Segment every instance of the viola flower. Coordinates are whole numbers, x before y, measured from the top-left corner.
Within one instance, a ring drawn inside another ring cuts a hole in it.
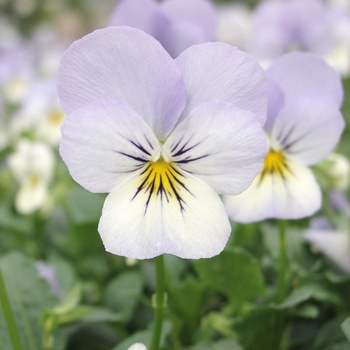
[[[209,0],[167,0],[160,2],[153,0],[122,0],[118,5],[112,16],[110,23],[112,25],[121,26],[125,25],[140,29],[149,34],[159,41],[172,57],[176,57],[184,50],[192,45],[208,42],[216,40],[217,17],[216,10]]]
[[[321,202],[321,191],[309,166],[313,165],[324,159],[337,143],[344,127],[344,121],[339,110],[342,100],[343,92],[340,78],[335,71],[324,63],[321,59],[305,53],[290,53],[276,61],[267,72],[269,84],[267,121],[264,128],[269,142],[269,151],[265,159],[263,168],[248,190],[237,196],[227,196],[224,201],[230,217],[234,220],[240,222],[258,221],[268,218],[275,218],[296,219],[309,216],[319,209]]]
[[[273,60],[286,53],[295,50],[304,51],[320,55],[327,54],[331,49],[334,43],[332,34],[333,26],[332,14],[329,8],[320,0],[268,0],[263,2],[257,7],[253,16],[253,49],[257,57],[267,60]]]
[[[225,209],[218,195],[222,193],[237,194],[247,188],[261,168],[266,151],[266,141],[261,127],[266,115],[265,74],[259,65],[249,55],[224,43],[209,43],[190,47],[174,61],[154,38],[139,30],[127,27],[109,27],[92,33],[72,44],[61,60],[58,89],[63,109],[68,115],[63,124],[60,152],[73,178],[90,192],[109,192],[99,224],[99,231],[107,251],[131,258],[144,259],[167,253],[186,258],[212,257],[222,251],[230,233],[230,226]]]
[[[147,348],[144,344],[140,343],[134,343],[133,345],[128,348],[128,350],[147,350]]]
[[[350,274],[350,233],[343,229],[337,229],[333,227],[329,222],[322,225],[314,225],[311,221],[311,226],[304,234],[304,238],[310,243],[318,250],[331,260],[331,261],[343,271],[348,274]]]
[[[45,203],[49,194],[48,187],[52,179],[55,162],[53,153],[47,145],[37,142],[33,142],[25,140],[21,140],[18,144],[16,152],[10,155],[8,159],[8,163],[9,167],[20,186],[19,190],[16,196],[15,202],[15,206],[19,213],[24,214],[29,214],[42,207]]]

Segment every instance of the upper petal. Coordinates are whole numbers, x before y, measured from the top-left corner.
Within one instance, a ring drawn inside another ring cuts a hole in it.
[[[267,100],[266,95],[266,81],[264,71],[254,59],[242,51],[227,44],[221,43],[207,43],[190,47],[181,54],[175,60],[183,75],[187,91],[188,101],[184,112],[181,118],[184,119],[190,112],[195,107],[202,103],[214,100],[220,100],[230,102],[238,108],[252,112],[260,123],[264,124],[266,117]]]
[[[260,125],[249,111],[240,110],[229,103],[220,101],[216,101],[202,104],[191,111],[187,118],[177,125],[163,146],[163,150],[175,164],[209,184],[217,193],[238,194],[248,187],[261,169],[267,150],[266,139]]]
[[[176,123],[186,103],[186,94],[181,74],[170,56],[155,39],[139,30],[126,27],[111,27],[104,29],[98,30],[73,43],[62,58],[58,79],[58,91],[64,111],[68,114],[81,107],[100,99],[116,99],[126,102],[133,110],[139,114],[160,138],[164,138]]]
[[[223,250],[231,230],[225,209],[218,195],[209,187],[201,181],[164,162],[158,166],[154,164],[149,168],[131,178],[117,188],[107,197],[99,225],[99,231],[105,246],[106,250],[114,254],[141,259],[151,258],[166,253],[173,254],[183,258],[207,258],[218,254]]]
[[[153,132],[141,117],[123,102],[111,101],[106,101],[97,102],[74,111],[64,122],[62,129],[62,138],[60,146],[60,153],[68,168],[74,180],[91,192],[109,192],[134,173],[140,170],[159,150],[159,143]]]
[[[286,165],[288,170],[284,174],[276,172],[261,174],[257,177],[249,188],[238,196],[225,196],[224,201],[229,217],[238,222],[248,222],[259,221],[270,218],[289,219],[297,219],[309,216],[313,214],[320,208],[321,202],[321,191],[311,171],[306,167],[288,158]]]
[[[275,119],[271,132],[271,138],[289,155],[294,157],[304,164],[309,165],[315,164],[324,159],[327,155],[336,145],[339,140],[344,127],[344,120],[339,110],[332,105],[316,98],[305,98],[290,103],[281,110]]]
[[[110,25],[121,26],[128,26],[139,29],[151,35],[159,41],[159,36],[162,32],[169,24],[169,19],[159,5],[153,0],[122,0],[117,6],[111,17]]]
[[[203,29],[204,35],[207,41],[214,41],[216,38],[217,18],[217,14],[215,8],[210,1],[206,0],[167,0],[159,4],[164,11],[174,22],[179,21],[188,21],[196,24]]]
[[[310,54],[297,52],[293,52],[285,55],[276,60],[267,71],[267,76],[275,81],[283,91],[286,103],[291,102],[300,97],[310,96],[317,98],[325,103],[328,102],[332,104],[336,107],[340,107],[343,99],[343,90],[341,81],[339,76],[334,69],[329,66],[321,59]]]

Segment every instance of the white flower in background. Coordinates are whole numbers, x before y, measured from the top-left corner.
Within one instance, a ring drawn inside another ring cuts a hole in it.
[[[346,14],[342,12],[335,11],[333,17],[333,38],[334,42],[331,50],[328,55],[325,56],[327,63],[337,70],[341,76],[346,77],[350,76],[350,13]]]
[[[217,37],[218,41],[226,42],[241,49],[249,52],[252,38],[252,17],[251,12],[249,8],[243,4],[231,4],[227,5],[222,5],[218,7],[218,22]]]
[[[144,344],[140,343],[136,343],[134,344],[127,349],[129,350],[147,350],[147,348]]]
[[[49,145],[57,146],[61,137],[61,133],[60,128],[65,117],[65,116],[59,104],[58,98],[56,94],[55,82],[47,82],[37,83],[30,93],[24,101],[21,107],[14,116],[11,122],[11,133],[17,137],[24,133],[30,133],[35,139],[51,144]]]
[[[327,157],[323,162],[317,165],[317,169],[321,171],[326,177],[329,183],[329,186],[335,189],[341,190],[345,190],[349,187],[350,177],[350,163],[346,156],[336,153],[330,153]]]
[[[326,256],[336,265],[342,270],[350,275],[350,233],[345,230],[342,230],[331,228],[326,224],[322,226],[317,224],[315,226],[311,221],[311,228],[304,233],[305,239],[309,242],[318,250]]]
[[[49,194],[48,187],[52,178],[55,164],[54,155],[51,149],[46,144],[25,140],[21,140],[18,144],[17,151],[8,157],[8,165],[19,185],[19,189],[15,199],[15,208],[22,214],[29,214],[43,206]]]

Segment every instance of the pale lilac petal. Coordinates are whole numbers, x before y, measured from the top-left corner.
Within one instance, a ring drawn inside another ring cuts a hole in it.
[[[169,53],[172,57],[176,57],[189,47],[193,45],[203,43],[208,41],[206,34],[202,27],[200,25],[193,21],[178,20],[173,22],[164,30],[159,39],[163,46]]]
[[[170,20],[161,8],[158,3],[153,0],[122,0],[117,6],[110,20],[110,25],[119,26],[130,26],[141,30],[151,35],[159,41],[160,36],[164,30],[169,24]]]
[[[143,118],[160,139],[165,138],[177,121],[186,104],[186,93],[181,74],[168,54],[155,39],[139,30],[126,27],[111,27],[104,29],[98,30],[73,43],[62,58],[59,74],[58,91],[64,111],[68,114],[81,107],[101,99],[118,99],[128,104],[139,116]]]
[[[110,192],[117,186],[142,168],[159,150],[159,142],[152,131],[141,117],[124,103],[115,101],[101,101],[76,110],[66,118],[62,128],[63,135],[60,146],[60,153],[68,168],[73,179],[85,188],[92,192]]]
[[[321,191],[312,173],[307,167],[301,165],[288,158],[288,166],[289,172],[282,177],[279,173],[266,174],[262,179],[260,175],[256,178],[251,186],[244,192],[237,196],[224,196],[224,201],[229,217],[233,220],[239,222],[248,222],[259,221],[270,218],[289,219],[298,219],[312,215],[321,207]]]
[[[272,142],[276,142],[288,155],[293,157],[306,165],[316,164],[325,158],[330,151],[335,147],[339,140],[344,127],[344,120],[339,110],[333,106],[316,98],[307,98],[303,101],[299,99],[292,104],[286,105],[279,113],[272,128],[271,133]]]
[[[166,253],[176,255],[183,258],[208,258],[218,254],[223,250],[231,230],[225,209],[219,197],[211,188],[201,181],[178,169],[176,173],[169,169],[162,173],[162,187],[158,187],[156,178],[158,174],[148,177],[151,185],[140,189],[144,179],[141,174],[137,174],[110,193],[105,202],[101,219],[99,225],[99,232],[102,238],[106,250],[114,254],[139,259],[148,259]],[[171,182],[175,189],[171,188],[167,182],[167,175],[171,178]]]
[[[306,231],[304,235],[305,239],[315,246],[318,250],[324,254],[340,268],[346,273],[350,274],[350,236],[348,232],[336,230],[317,230],[311,229]]]
[[[270,131],[275,121],[275,119],[279,112],[283,106],[285,101],[283,92],[281,88],[279,86],[273,79],[269,78],[267,79],[268,85],[268,97],[267,114],[267,118],[266,122],[264,126],[265,130]]]
[[[282,90],[285,96],[286,103],[293,102],[296,98],[308,96],[313,96],[324,103],[329,102],[340,108],[343,98],[343,90],[340,78],[334,69],[329,66],[321,59],[310,54],[294,52],[283,56],[273,63],[267,72],[267,76],[275,81]]]
[[[185,111],[182,116],[182,120],[188,115],[193,108],[205,102],[216,100],[221,100],[231,103],[238,108],[252,112],[258,121],[263,125],[266,119],[267,100],[266,99],[266,82],[265,73],[256,61],[247,54],[227,44],[221,43],[207,43],[193,46],[186,50],[178,57],[175,60],[183,75],[188,95],[188,99]]]
[[[226,102],[216,101],[203,104],[192,110],[187,118],[178,125],[170,135],[164,145],[164,151],[174,164],[204,181],[218,193],[233,194],[238,194],[247,188],[261,169],[267,152],[267,144],[265,136],[259,123],[250,112],[241,110]]]
[[[216,39],[217,19],[217,15],[215,7],[207,0],[167,0],[160,3],[161,7],[164,11],[174,22],[179,21],[187,21],[192,22],[196,24],[201,28],[206,39],[205,41],[213,41]]]

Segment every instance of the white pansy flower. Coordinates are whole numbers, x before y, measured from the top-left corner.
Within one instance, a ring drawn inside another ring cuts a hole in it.
[[[54,155],[51,149],[46,144],[22,140],[18,144],[17,151],[8,157],[8,164],[15,178],[19,185],[19,189],[15,199],[15,205],[18,212],[25,214],[29,214],[40,208],[45,202],[48,196],[48,187],[52,178],[55,163],[54,159]]]

